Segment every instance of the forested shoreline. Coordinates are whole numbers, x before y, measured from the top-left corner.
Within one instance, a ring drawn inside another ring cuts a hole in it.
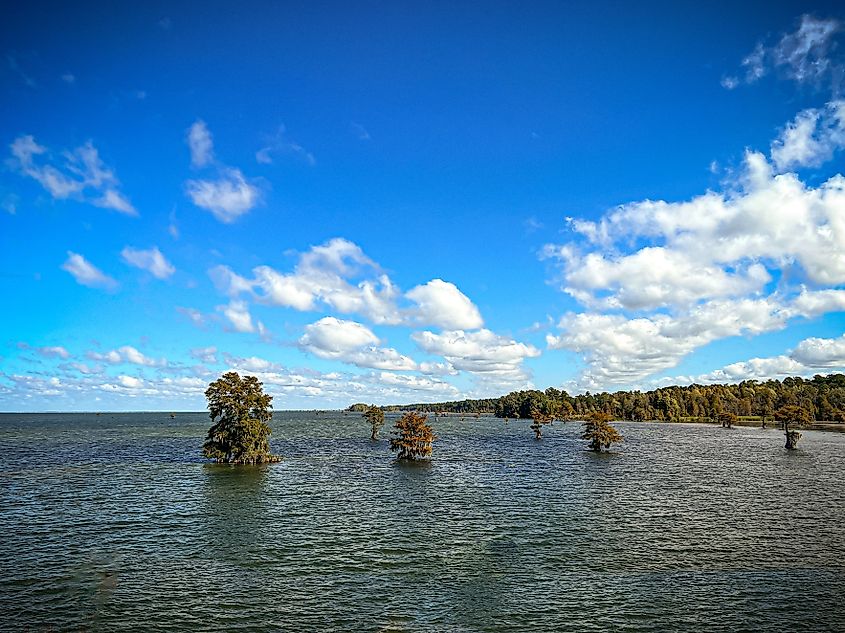
[[[758,417],[764,420],[773,418],[776,411],[786,406],[795,406],[805,410],[811,420],[845,422],[845,374],[824,375],[816,375],[811,380],[798,377],[764,381],[749,380],[736,384],[693,385],[664,387],[648,391],[623,391],[571,396],[567,392],[551,387],[544,391],[536,390],[514,391],[498,398],[382,406],[383,411],[415,411],[432,413],[491,414],[504,418],[532,418],[532,411],[555,411],[565,418],[580,418],[594,412],[603,412],[618,420],[645,421],[680,421],[692,419],[717,419],[726,413],[742,417]],[[347,410],[358,411],[367,405],[355,404]]]

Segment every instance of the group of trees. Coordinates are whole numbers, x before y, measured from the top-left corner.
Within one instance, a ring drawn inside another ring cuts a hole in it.
[[[210,384],[205,393],[212,423],[203,446],[203,455],[220,463],[237,464],[260,464],[280,461],[280,457],[270,453],[269,438],[271,431],[268,423],[272,417],[272,396],[263,392],[262,384],[253,376],[242,377],[236,372],[229,372]],[[402,416],[395,425],[398,434],[390,440],[391,449],[398,452],[399,459],[413,460],[431,456],[432,443],[436,438],[431,427],[426,422],[427,416],[411,412]],[[376,440],[384,422],[384,413],[379,407],[362,405],[358,409],[371,426],[371,439]]]
[[[804,411],[810,420],[845,422],[845,374],[832,374],[807,380],[798,377],[765,381],[750,380],[735,384],[673,386],[647,391],[623,391],[571,396],[565,391],[556,389],[515,391],[498,398],[451,402],[386,406],[384,410],[414,410],[426,412],[479,413],[493,414],[498,417],[531,419],[534,411],[548,412],[557,405],[563,419],[581,419],[594,412],[608,413],[613,419],[637,421],[678,421],[707,420],[716,422],[734,420],[728,414],[740,417],[757,416],[763,421],[775,419],[775,412],[786,406],[794,406]]]
[[[497,417],[532,419],[531,427],[537,439],[542,439],[542,428],[555,420],[584,419],[584,437],[592,450],[600,451],[623,439],[609,423],[615,419],[639,421],[649,420],[670,421],[711,420],[729,428],[741,417],[758,416],[764,427],[767,420],[776,420],[784,427],[787,449],[794,449],[801,435],[789,424],[800,428],[816,420],[845,421],[845,374],[832,374],[807,380],[797,377],[762,382],[751,380],[734,385],[698,385],[665,387],[646,392],[628,391],[571,396],[564,391],[556,389],[515,391],[499,398],[413,405],[380,407],[362,404],[353,405],[350,410],[361,412],[371,427],[371,438],[375,440],[384,423],[384,410],[411,409],[395,425],[397,433],[391,440],[391,447],[403,460],[430,456],[435,437],[422,412],[450,412],[468,414],[494,413]],[[252,464],[278,461],[280,457],[270,454],[269,443],[272,396],[265,394],[259,381],[253,376],[241,377],[237,372],[229,372],[210,384],[205,393],[212,423],[203,446],[203,455],[218,462]]]

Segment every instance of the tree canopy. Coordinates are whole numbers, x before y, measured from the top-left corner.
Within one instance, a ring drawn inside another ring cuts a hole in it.
[[[845,374],[832,374],[825,376],[818,375],[809,380],[798,377],[764,381],[748,380],[735,384],[692,385],[664,387],[649,391],[623,391],[572,396],[565,391],[550,387],[544,391],[534,390],[515,391],[497,398],[438,403],[387,406],[384,410],[407,410],[467,413],[491,413],[503,418],[533,419],[532,411],[545,411],[552,402],[560,405],[560,416],[564,419],[581,419],[595,411],[605,412],[618,420],[645,421],[705,420],[718,421],[721,413],[731,413],[737,416],[758,416],[765,420],[773,417],[775,411],[786,405],[793,405],[805,410],[810,419],[845,422]]]
[[[271,430],[268,424],[272,416],[271,396],[263,392],[262,383],[253,376],[242,377],[236,372],[228,372],[210,384],[205,393],[212,423],[203,446],[204,456],[222,463],[254,464],[279,461],[278,457],[270,454],[269,437]]]
[[[371,424],[371,439],[375,441],[378,437],[378,433],[384,424],[384,412],[378,407],[374,405],[370,405],[363,413],[364,418]]]
[[[414,412],[410,412],[403,415],[395,424],[396,435],[390,439],[391,450],[398,451],[398,459],[407,460],[413,460],[430,457],[432,453],[432,444],[436,437],[431,426],[426,423],[427,416]]]
[[[612,443],[620,442],[624,439],[610,423],[612,418],[609,414],[602,412],[594,412],[589,415],[584,423],[584,432],[581,439],[589,440],[589,449],[596,452],[609,449]]]

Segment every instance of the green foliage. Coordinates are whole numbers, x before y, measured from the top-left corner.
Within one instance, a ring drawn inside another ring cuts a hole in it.
[[[436,438],[431,427],[426,422],[427,416],[412,411],[403,415],[395,424],[396,434],[390,441],[391,450],[398,451],[398,459],[413,460],[430,457],[432,453],[432,443]]]
[[[371,440],[376,440],[380,429],[381,429],[384,424],[384,412],[378,407],[374,405],[370,405],[364,412],[364,417],[371,425],[372,430],[371,435]]]
[[[371,406],[364,403],[356,403],[350,406],[345,410],[349,412],[354,412],[363,413]]]
[[[787,405],[794,405],[805,411],[811,420],[845,421],[845,374],[833,374],[826,376],[817,375],[809,381],[798,377],[761,382],[752,379],[731,385],[698,385],[664,387],[647,392],[627,391],[571,396],[564,391],[556,389],[515,391],[496,399],[470,400],[456,402],[385,407],[386,410],[406,410],[472,412],[494,413],[497,417],[533,419],[532,411],[548,411],[551,405],[560,406],[559,419],[582,419],[594,412],[605,412],[614,419],[639,421],[646,420],[662,421],[701,420],[718,421],[721,414],[732,414],[738,416],[754,416],[771,419],[775,410]]]
[[[535,439],[542,439],[542,426],[550,424],[556,419],[560,419],[562,407],[559,402],[547,398],[531,411],[531,417],[533,421],[530,427],[535,434]]]
[[[473,400],[467,399],[467,400],[438,403],[420,403],[400,405],[390,405],[381,408],[385,411],[416,411],[430,413],[449,413],[470,414],[493,413],[495,404],[498,399],[485,399]]]
[[[620,442],[624,439],[610,423],[612,418],[609,414],[601,412],[594,412],[588,416],[584,424],[584,431],[582,435],[582,439],[588,440],[590,450],[597,452],[604,450],[609,449],[612,443]]]
[[[786,442],[785,447],[790,450],[797,449],[797,444],[801,437],[801,432],[789,428],[790,423],[794,424],[800,428],[805,426],[811,423],[811,419],[806,410],[796,405],[786,405],[779,408],[774,414],[775,419],[781,422],[785,432]]]
[[[802,427],[811,423],[810,417],[806,410],[796,405],[786,405],[779,408],[774,414],[775,419],[783,423],[788,426],[791,423],[797,426]]]
[[[271,431],[268,423],[272,416],[271,396],[264,393],[260,382],[253,376],[241,377],[237,372],[228,372],[217,380],[211,383],[205,393],[213,424],[209,430],[203,448],[204,456],[222,463],[252,464],[279,461],[279,457],[269,454],[269,438]]]
[[[738,416],[731,412],[724,411],[719,413],[717,417],[723,428],[731,428],[738,420]]]

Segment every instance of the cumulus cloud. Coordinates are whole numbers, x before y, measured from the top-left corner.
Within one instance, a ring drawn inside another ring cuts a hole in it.
[[[338,319],[334,317],[326,317],[306,326],[304,335],[299,339],[299,344],[302,349],[321,358],[343,362],[366,368],[390,370],[413,370],[418,367],[413,360],[392,348],[379,347],[380,340],[371,330],[357,322]]]
[[[126,263],[130,265],[147,271],[155,277],[159,279],[166,279],[174,273],[175,269],[172,265],[163,255],[157,247],[144,250],[126,246],[121,252],[121,256]]]
[[[665,379],[661,382],[676,384],[695,383],[701,384],[724,383],[737,383],[748,380],[761,380],[782,379],[789,376],[798,376],[809,377],[818,373],[845,369],[845,335],[833,339],[817,338],[809,338],[802,341],[793,349],[784,354],[771,357],[758,358],[732,363],[721,368],[698,376],[679,376]]]
[[[211,212],[216,219],[224,223],[232,223],[258,205],[261,200],[261,193],[258,187],[249,181],[239,169],[216,163],[214,159],[212,136],[205,123],[199,119],[188,130],[187,141],[191,154],[191,163],[196,169],[215,165],[217,173],[214,177],[190,179],[185,183],[186,194],[196,206]]]
[[[822,109],[801,112],[772,145],[772,162],[759,152],[747,151],[742,169],[725,182],[723,191],[711,191],[680,203],[649,200],[620,205],[596,221],[568,219],[573,239],[563,244],[546,244],[540,256],[555,263],[561,289],[583,305],[588,311],[564,316],[558,324],[559,332],[547,335],[549,349],[565,349],[580,355],[586,364],[576,387],[589,390],[637,386],[651,376],[676,366],[683,358],[711,342],[729,337],[751,336],[785,327],[794,318],[813,318],[831,312],[845,310],[845,276],[845,178],[839,173],[813,187],[794,173],[779,173],[787,167],[819,165],[843,145],[843,102],[834,101]],[[739,375],[794,368],[799,359],[792,356],[721,369]]]
[[[254,324],[246,302],[238,300],[232,300],[226,305],[217,307],[217,310],[221,312],[231,325],[232,329],[237,332],[250,333],[264,331],[264,326],[259,321],[257,325]]]
[[[731,90],[742,83],[753,84],[775,70],[792,81],[819,85],[828,81],[836,93],[841,86],[843,66],[836,55],[836,38],[842,31],[843,23],[836,19],[821,19],[805,13],[801,18],[798,28],[793,32],[782,35],[775,44],[769,46],[760,41],[742,61],[742,76],[728,76],[723,78],[722,85]]]
[[[196,206],[208,210],[220,221],[224,223],[231,223],[247,213],[259,203],[261,197],[259,189],[247,181],[240,170],[232,168],[224,168],[216,179],[194,179],[186,181],[186,190],[189,197]]]
[[[483,321],[477,307],[454,284],[438,279],[434,279],[423,285],[419,285],[406,293],[406,297],[418,305],[412,316],[424,323],[452,330],[465,329],[475,329],[483,326]]]
[[[722,193],[710,192],[683,202],[646,201],[622,205],[597,222],[572,221],[573,231],[588,239],[587,251],[581,244],[547,245],[542,254],[560,264],[564,291],[589,306],[641,310],[685,306],[707,300],[737,297],[763,291],[771,279],[770,270],[791,270],[815,284],[831,285],[845,283],[845,178],[837,174],[814,189],[792,173],[775,175],[762,153],[748,152],[741,176],[734,184],[735,190]],[[635,239],[647,243],[630,253],[623,250]]]
[[[99,152],[90,141],[68,152],[62,152],[63,162],[58,166],[49,160],[53,157],[47,148],[38,144],[32,135],[23,135],[14,140],[10,147],[12,156],[8,163],[20,173],[35,180],[55,199],[74,199],[88,202],[99,207],[111,209],[127,215],[138,215],[136,210],[126,196],[119,191],[119,182],[111,169],[106,166],[99,157]]]
[[[89,287],[106,289],[112,291],[117,289],[118,285],[117,281],[104,273],[79,254],[69,251],[67,253],[68,257],[61,268],[71,274],[78,283]]]
[[[187,141],[191,156],[191,163],[193,167],[204,167],[211,164],[214,159],[212,135],[205,122],[201,120],[196,120],[188,130]]]
[[[326,307],[342,314],[358,314],[376,324],[434,325],[451,329],[480,327],[483,323],[477,308],[454,284],[437,279],[416,287],[405,295],[407,306],[400,307],[401,292],[375,262],[370,259],[359,246],[344,238],[334,238],[299,255],[297,263],[292,272],[281,272],[265,265],[253,269],[251,278],[239,275],[226,266],[216,266],[208,272],[218,290],[230,297],[249,296],[262,303],[291,308],[301,311],[311,311]]]
[[[421,349],[430,354],[442,356],[453,369],[470,372],[477,380],[502,386],[513,386],[526,383],[528,375],[523,365],[524,359],[539,356],[541,352],[533,346],[497,334],[486,329],[475,331],[466,331],[460,330],[437,333],[429,331],[415,332],[411,337]]]
[[[776,295],[767,297],[711,301],[676,315],[660,314],[631,318],[618,314],[584,313],[565,315],[559,323],[560,334],[548,334],[546,340],[550,349],[564,349],[578,353],[584,358],[587,367],[577,382],[577,388],[595,390],[636,385],[649,376],[676,366],[685,356],[714,341],[735,336],[752,336],[784,328],[790,320],[797,317],[812,318],[833,310],[845,310],[845,291],[804,291],[791,299]]]
[[[780,136],[771,145],[771,156],[774,166],[780,171],[801,167],[816,167],[831,159],[836,151],[845,147],[845,100],[835,100],[830,102],[822,109],[812,108],[801,111],[785,128]]]
[[[791,358],[808,368],[817,369],[842,369],[845,365],[845,335],[835,339],[811,338],[803,340],[790,354]]]

